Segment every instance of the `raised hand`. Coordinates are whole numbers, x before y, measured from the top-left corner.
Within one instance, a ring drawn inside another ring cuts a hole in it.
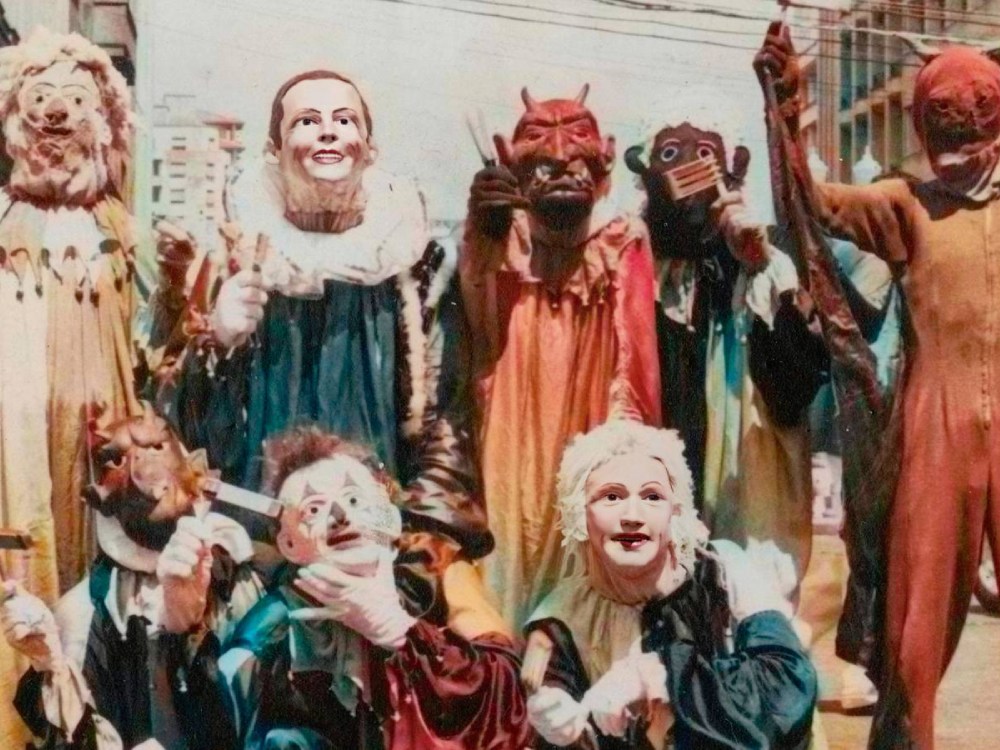
[[[260,272],[255,269],[244,269],[229,278],[222,284],[210,316],[211,328],[218,343],[225,347],[241,346],[252,335],[263,318],[268,296],[264,290]]]
[[[762,225],[750,217],[740,191],[727,191],[714,202],[710,209],[711,219],[721,233],[734,257],[750,272],[758,271],[765,266],[769,258],[769,248]]]
[[[796,52],[792,43],[789,27],[776,20],[769,26],[763,45],[754,59],[754,68],[763,86],[768,75],[773,82],[778,104],[794,103],[797,112],[797,97],[800,87],[801,75]]]
[[[393,554],[388,550],[382,550],[372,576],[354,573],[358,562],[354,556],[345,555],[345,564],[339,564],[336,557],[327,556],[324,560],[299,569],[295,587],[320,603],[320,607],[298,609],[291,613],[291,617],[302,620],[335,620],[356,632],[371,643],[387,649],[399,649],[405,641],[406,634],[416,621],[402,606],[396,587],[393,571]]]
[[[158,559],[156,574],[163,586],[164,598],[163,627],[169,632],[185,633],[202,621],[206,609],[213,557],[211,549],[211,530],[203,520],[186,515],[178,521],[177,527]]]
[[[63,652],[54,615],[41,599],[29,593],[16,581],[8,580],[2,583],[0,611],[0,623],[6,640],[13,648],[27,657],[34,669],[39,672],[57,671],[64,662]]]
[[[502,165],[486,166],[475,174],[470,190],[469,205],[469,213],[478,230],[490,237],[500,238],[506,235],[511,223],[513,208],[527,208],[530,204],[520,193],[517,179],[511,171]]]

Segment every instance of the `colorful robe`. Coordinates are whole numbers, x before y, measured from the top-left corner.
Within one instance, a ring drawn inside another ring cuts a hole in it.
[[[441,577],[429,573],[417,556],[403,553],[395,571],[405,607],[419,619],[406,635],[406,641],[395,653],[379,649],[335,621],[300,622],[289,618],[289,611],[309,604],[286,583],[291,581],[292,573],[248,614],[238,628],[220,665],[239,733],[239,748],[252,750],[521,750],[530,740],[523,689],[520,684],[518,650],[484,597],[478,574],[467,562],[453,563]]]
[[[54,609],[64,653],[72,668],[56,675],[28,670],[21,679],[14,705],[36,737],[36,746],[42,750],[103,750],[120,747],[129,750],[153,738],[167,750],[230,750],[236,747],[234,730],[224,703],[224,694],[216,681],[216,661],[221,649],[245,614],[259,601],[263,591],[249,564],[252,548],[245,531],[231,520],[214,513],[206,518],[214,530],[212,578],[203,625],[188,634],[165,633],[160,625],[165,604],[162,586],[155,574],[157,554],[132,543],[122,532],[101,536],[102,550],[92,568],[91,574],[62,598]]]
[[[454,257],[443,244],[429,240],[421,198],[412,182],[369,169],[365,184],[369,195],[363,224],[339,234],[300,231],[285,220],[269,166],[245,172],[240,212],[245,243],[228,258],[229,267],[247,267],[259,261],[269,296],[264,318],[250,342],[229,352],[216,350],[197,337],[190,342],[176,373],[161,386],[157,399],[159,411],[173,424],[189,448],[206,447],[211,465],[220,468],[224,479],[255,490],[260,485],[262,441],[293,426],[308,423],[374,448],[390,472],[407,486],[406,519],[419,515],[421,525],[444,529],[473,558],[487,553],[492,545],[479,500],[478,484],[469,449],[467,369],[463,352],[464,317],[452,276]],[[269,539],[273,532],[258,517],[242,518],[258,538]],[[267,237],[270,249],[263,260],[252,256],[258,233]]]
[[[690,578],[668,597],[635,607],[616,603],[588,586],[586,577],[564,580],[552,595],[558,606],[545,602],[526,628],[544,632],[555,644],[544,684],[563,689],[578,701],[614,660],[625,655],[632,640],[642,637],[642,651],[658,653],[666,669],[670,702],[665,717],[656,713],[652,724],[644,716],[630,723],[624,739],[602,735],[596,727],[571,747],[580,750],[650,750],[667,747],[683,750],[803,750],[809,746],[812,720],[818,694],[816,672],[787,619],[777,611],[764,611],[746,618],[736,626],[731,647],[727,646],[727,628],[731,618],[717,563],[700,557]],[[551,746],[541,741],[536,747],[551,750]]]
[[[679,430],[686,443],[685,452],[694,477],[696,505],[714,535],[745,544],[749,538],[774,541],[782,551],[793,556],[799,581],[803,577],[810,557],[812,526],[812,493],[809,434],[805,411],[826,376],[828,361],[821,339],[812,331],[793,301],[798,284],[791,261],[782,255],[751,278],[743,271],[722,239],[710,239],[707,257],[701,261],[658,257],[659,298],[657,325],[665,425]]]
[[[136,299],[133,283],[134,238],[131,215],[120,201],[108,195],[88,208],[44,208],[0,193],[0,449],[0,525],[29,531],[35,544],[27,559],[26,588],[50,604],[82,578],[95,548],[88,512],[81,499],[81,490],[90,478],[86,444],[87,422],[102,413],[116,420],[139,410],[133,388],[133,345],[131,325]],[[17,677],[28,666],[4,643],[0,645],[0,705],[10,706]],[[15,747],[24,729],[12,711],[0,711],[0,746]],[[6,555],[6,570],[17,570],[14,552]]]
[[[478,415],[479,448],[489,526],[496,540],[496,553],[486,561],[487,583],[501,598],[501,611],[508,622],[519,624],[559,578],[562,556],[555,504],[555,477],[564,447],[569,438],[603,423],[610,415],[630,417],[658,426],[660,420],[659,379],[654,330],[652,259],[644,226],[635,219],[606,216],[606,207],[599,203],[591,222],[591,231],[568,278],[555,282],[533,278],[529,270],[533,250],[527,216],[518,211],[508,236],[498,241],[479,234],[469,223],[460,259],[462,291],[471,329]]]

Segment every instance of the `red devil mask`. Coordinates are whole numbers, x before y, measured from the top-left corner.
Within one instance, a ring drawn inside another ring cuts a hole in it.
[[[531,201],[533,210],[542,217],[558,223],[581,218],[589,213],[596,200],[607,192],[609,175],[614,161],[614,137],[602,139],[597,121],[591,111],[583,105],[590,87],[586,84],[575,99],[555,99],[538,102],[531,97],[526,88],[521,91],[526,111],[519,121],[510,142],[500,135],[495,135],[494,140],[501,163],[512,171],[517,178],[523,195]]]
[[[974,191],[993,173],[1000,147],[1000,67],[979,49],[962,46],[951,46],[942,51],[924,47],[920,52],[926,63],[917,76],[914,89],[913,118],[916,131],[927,152],[933,171],[943,181],[964,192]]]

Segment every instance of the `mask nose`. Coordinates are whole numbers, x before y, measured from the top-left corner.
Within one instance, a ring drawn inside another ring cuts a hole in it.
[[[45,118],[48,125],[57,126],[62,124],[68,119],[68,111],[64,102],[60,99],[54,99],[47,104],[44,111]]]
[[[338,530],[349,525],[346,512],[336,501],[331,504],[328,520],[328,527],[331,531]]]
[[[336,133],[331,131],[327,131],[322,133],[319,137],[320,142],[327,144],[336,142],[339,139]]]

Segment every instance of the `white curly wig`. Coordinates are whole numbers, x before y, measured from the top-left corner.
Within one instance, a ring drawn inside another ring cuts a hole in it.
[[[708,531],[699,518],[693,502],[693,477],[684,456],[684,443],[677,431],[654,428],[631,420],[615,419],[574,438],[564,451],[557,479],[557,492],[564,546],[577,542],[582,543],[588,540],[586,513],[586,482],[591,473],[614,457],[636,453],[648,456],[662,463],[667,472],[673,493],[671,497],[676,513],[672,521],[672,532],[679,563],[685,567],[693,566],[696,549],[708,543]]]
[[[18,114],[18,93],[26,78],[59,62],[72,62],[91,73],[100,93],[102,107],[111,135],[110,148],[127,153],[134,122],[131,107],[131,96],[124,78],[114,66],[105,50],[78,34],[57,34],[39,26],[25,41],[0,49],[0,118],[6,132],[9,118]]]

